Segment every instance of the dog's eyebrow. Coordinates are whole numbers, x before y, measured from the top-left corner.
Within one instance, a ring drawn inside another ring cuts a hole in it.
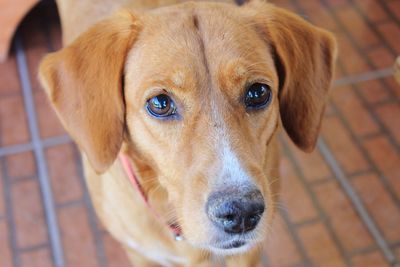
[[[173,74],[171,79],[174,84],[178,87],[179,87],[183,86],[184,82],[184,74],[182,72],[178,71]]]
[[[235,70],[236,75],[239,77],[240,77],[244,76],[246,72],[246,68],[241,65],[238,65]]]

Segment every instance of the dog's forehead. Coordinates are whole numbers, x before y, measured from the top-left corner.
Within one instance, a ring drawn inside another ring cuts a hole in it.
[[[246,74],[249,66],[258,66],[268,70],[273,64],[267,46],[257,34],[254,24],[248,15],[237,6],[217,3],[195,3],[191,2],[173,7],[160,8],[142,17],[143,27],[137,42],[132,50],[128,59],[131,70],[141,75],[142,79],[149,83],[166,80],[175,86],[186,88],[210,80],[209,76],[218,75],[226,69],[230,69],[228,74],[239,77]]]

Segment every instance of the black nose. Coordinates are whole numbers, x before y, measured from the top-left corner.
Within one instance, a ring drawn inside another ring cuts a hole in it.
[[[253,190],[244,192],[228,190],[226,191],[222,191],[211,194],[207,201],[206,208],[207,214],[210,220],[219,228],[223,230],[227,233],[235,234],[240,233],[244,233],[253,230],[257,225],[265,209],[264,200],[259,190]]]

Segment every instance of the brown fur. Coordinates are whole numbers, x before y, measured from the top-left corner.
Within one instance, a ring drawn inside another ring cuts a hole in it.
[[[264,196],[267,208],[252,238],[254,244],[260,243],[266,235],[274,214],[279,187],[276,131],[281,117],[284,126],[292,140],[303,150],[311,151],[315,144],[333,71],[336,43],[330,34],[311,25],[295,15],[269,4],[256,2],[240,7],[225,3],[213,3],[191,2],[168,6],[171,2],[146,1],[146,6],[139,2],[122,1],[118,4],[130,8],[94,25],[82,34],[76,29],[80,22],[66,19],[68,14],[62,13],[66,47],[60,51],[45,57],[40,68],[40,78],[59,117],[82,151],[87,182],[97,214],[111,234],[122,243],[135,266],[187,266],[209,266],[211,253],[208,248],[220,239],[207,218],[204,207],[209,193],[227,186],[235,186],[236,174],[232,169],[244,170]],[[175,242],[166,224],[156,219],[129,183],[116,157],[121,150],[128,154],[149,201],[165,221],[177,221],[182,228],[186,241]],[[166,90],[174,99],[180,112],[179,120],[160,121],[149,116],[144,108],[147,99]],[[246,112],[242,99],[247,85],[255,81],[269,84],[273,92],[273,100],[265,110]],[[253,246],[245,254],[226,256],[228,266],[257,266],[259,249]],[[61,11],[71,9],[75,2],[60,1]],[[232,154],[238,159],[240,168],[234,164],[225,170],[232,161]],[[144,10],[157,6],[167,7]]]

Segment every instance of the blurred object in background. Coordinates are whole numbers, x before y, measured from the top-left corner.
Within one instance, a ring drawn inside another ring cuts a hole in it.
[[[0,62],[4,62],[6,58],[10,48],[12,39],[16,29],[21,21],[39,0],[0,0],[0,23],[1,27],[0,34]]]

